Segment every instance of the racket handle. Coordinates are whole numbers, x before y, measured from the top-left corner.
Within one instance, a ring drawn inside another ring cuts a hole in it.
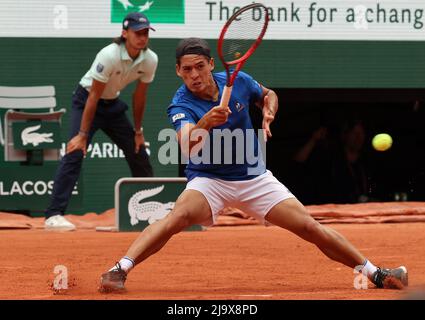
[[[228,104],[230,99],[233,86],[226,86],[228,85],[224,86],[224,87],[220,103],[220,107],[228,107]]]

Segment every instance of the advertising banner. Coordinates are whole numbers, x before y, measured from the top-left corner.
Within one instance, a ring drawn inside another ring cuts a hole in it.
[[[0,37],[114,37],[120,35],[122,19],[127,13],[135,11],[142,12],[148,16],[156,30],[151,36],[155,38],[181,38],[193,36],[212,39],[216,39],[224,22],[237,10],[252,1],[240,0],[207,1],[191,0],[46,0],[41,1],[27,0],[1,0],[0,5]],[[421,41],[425,40],[425,2],[421,0],[320,0],[295,0],[291,1],[273,0],[258,1],[269,7],[270,26],[264,39],[275,40],[411,40]],[[254,12],[251,18],[255,20],[261,18]]]

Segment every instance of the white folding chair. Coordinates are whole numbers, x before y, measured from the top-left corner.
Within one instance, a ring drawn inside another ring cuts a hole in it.
[[[5,146],[5,161],[21,161],[25,159],[26,155],[25,151],[14,150],[13,145],[13,141],[11,141],[12,132],[11,125],[11,121],[38,119],[45,121],[60,121],[61,116],[67,111],[63,108],[54,112],[56,105],[55,90],[54,86],[8,87],[4,86],[0,86],[0,108],[9,109],[4,116],[5,127],[4,132],[0,121],[0,143]],[[58,157],[58,150],[45,150],[45,160],[56,160]],[[48,109],[48,112],[40,112],[44,109]],[[37,109],[39,112],[35,112]]]

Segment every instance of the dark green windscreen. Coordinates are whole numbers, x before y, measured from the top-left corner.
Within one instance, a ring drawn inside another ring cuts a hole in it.
[[[425,88],[425,42],[317,41],[283,41],[272,40],[263,42],[256,53],[247,63],[244,69],[260,82],[273,88]],[[3,38],[0,53],[0,86],[55,85],[58,108],[64,108],[68,110],[63,119],[62,134],[63,139],[67,139],[69,125],[71,94],[82,76],[89,68],[97,52],[110,43],[110,39],[67,39]],[[158,132],[162,129],[171,127],[166,116],[166,109],[180,81],[175,72],[175,63],[174,52],[178,39],[151,39],[150,46],[159,56],[159,65],[156,77],[149,89],[147,108],[144,121],[145,139],[151,143],[152,161],[156,177],[174,177],[178,175],[177,165],[162,166],[157,159],[157,152],[160,145],[157,141]],[[113,207],[114,184],[120,178],[129,176],[130,172],[123,158],[109,157],[107,149],[88,156],[84,162],[84,192],[83,207],[72,213],[93,212],[100,212]],[[111,142],[104,134],[99,132],[93,141],[99,145]],[[131,103],[131,93],[134,86],[130,86],[122,93],[122,97],[127,103]],[[216,59],[216,70],[223,70],[218,59]],[[3,148],[0,148],[0,167],[3,162]],[[210,40],[211,46],[215,52],[216,41]],[[3,121],[4,109],[0,109],[0,115]]]

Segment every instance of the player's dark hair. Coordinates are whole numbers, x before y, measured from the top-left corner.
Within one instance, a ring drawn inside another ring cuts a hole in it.
[[[208,62],[211,58],[211,56],[210,49],[208,43],[204,40],[200,38],[195,38],[194,37],[190,38],[182,39],[178,44],[176,50],[176,61],[177,65],[180,65],[180,61],[181,57],[187,54],[194,54],[201,55],[205,56],[208,60]]]

